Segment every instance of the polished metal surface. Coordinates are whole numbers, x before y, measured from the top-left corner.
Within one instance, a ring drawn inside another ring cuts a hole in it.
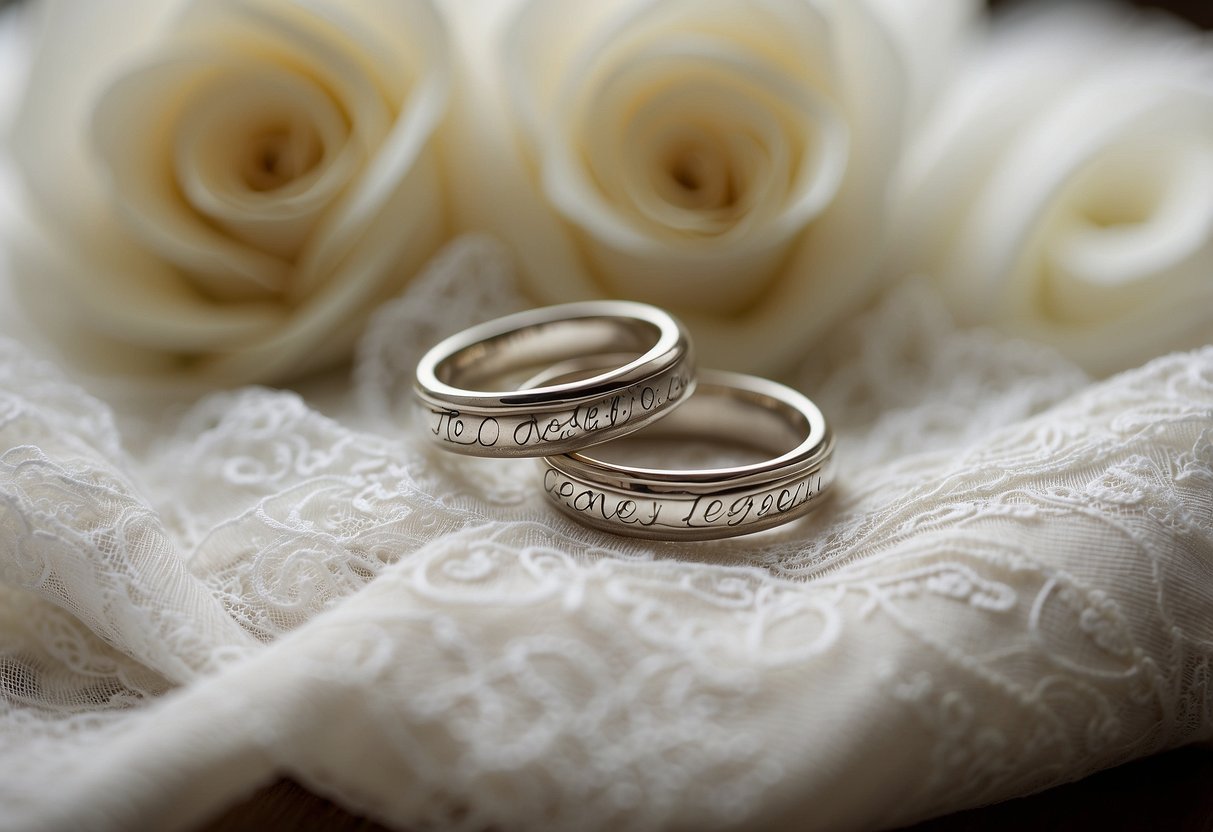
[[[761,447],[767,452],[763,460],[750,464],[714,468],[658,469],[610,462],[602,458],[608,449],[546,456],[542,461],[544,491],[560,510],[584,524],[612,533],[661,540],[697,540],[728,537],[764,530],[801,517],[817,507],[833,482],[833,437],[819,409],[803,395],[775,382],[734,373],[700,372],[697,390],[673,414],[637,436],[664,435],[676,439],[703,439]]]
[[[532,457],[565,453],[614,439],[641,428],[668,413],[695,388],[695,375],[689,338],[682,326],[670,314],[649,305],[622,301],[595,301],[534,309],[483,324],[446,339],[430,350],[418,363],[415,391],[431,439],[447,450],[468,455],[495,457]],[[577,361],[602,364],[607,358],[614,366],[578,374],[576,378],[535,382],[535,373]]]

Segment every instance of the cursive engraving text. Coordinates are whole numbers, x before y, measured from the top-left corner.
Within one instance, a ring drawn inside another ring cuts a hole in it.
[[[827,483],[820,471],[811,472],[798,479],[765,489],[723,496],[705,495],[620,495],[574,479],[553,467],[544,471],[544,489],[548,496],[569,512],[583,517],[595,524],[653,527],[672,530],[688,529],[735,528],[776,525],[780,516],[792,514],[822,493]]]
[[[551,497],[573,511],[584,514],[593,514],[605,521],[648,527],[655,525],[660,517],[661,505],[651,500],[638,501],[630,498],[611,495],[590,486],[575,482],[556,470],[549,468],[544,472],[544,489]]]
[[[803,479],[783,487],[756,494],[749,494],[730,500],[701,496],[694,498],[685,514],[680,519],[687,528],[724,526],[734,527],[772,515],[785,514],[811,500],[821,489],[821,477],[817,475],[815,483],[812,479]]]
[[[637,417],[663,409],[684,396],[691,385],[691,376],[688,370],[681,368],[668,376],[638,384],[597,400],[562,411],[538,413],[521,413],[515,417],[502,412],[494,416],[467,413],[455,409],[429,408],[431,433],[440,442],[466,447],[534,447],[572,440],[580,436],[624,426]]]
[[[437,417],[437,422],[431,432],[442,441],[466,446],[477,445],[484,447],[494,447],[500,437],[500,425],[498,420],[492,417],[470,416],[466,417],[458,410],[431,410],[432,414]]]

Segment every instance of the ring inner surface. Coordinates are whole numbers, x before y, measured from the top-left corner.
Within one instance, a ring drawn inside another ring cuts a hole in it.
[[[696,392],[674,411],[638,432],[597,446],[578,455],[590,460],[628,468],[654,470],[654,460],[661,460],[661,469],[705,470],[722,467],[754,465],[769,461],[792,451],[802,444],[810,434],[811,426],[806,415],[782,400],[752,391],[700,382]]]
[[[654,324],[634,318],[603,316],[571,319],[529,326],[486,339],[463,349],[440,361],[435,368],[435,376],[443,383],[463,389],[516,389],[537,371],[568,360],[611,354],[612,366],[599,366],[597,372],[604,375],[641,357],[659,342],[662,331]]]

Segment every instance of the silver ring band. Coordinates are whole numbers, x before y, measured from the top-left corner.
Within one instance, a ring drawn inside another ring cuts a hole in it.
[[[621,301],[593,301],[530,310],[476,326],[444,340],[429,351],[418,364],[415,393],[427,421],[429,438],[445,449],[462,454],[489,457],[534,457],[566,453],[628,434],[667,414],[695,388],[694,369],[689,337],[680,323],[667,312],[645,304]],[[600,358],[592,375],[558,383],[510,382],[511,376],[522,376],[557,364]],[[601,356],[621,356],[616,366],[603,371]],[[482,390],[488,384],[512,389]]]
[[[778,455],[757,463],[726,468],[675,470],[651,469],[613,463],[580,452],[547,457],[542,461],[544,491],[559,509],[580,522],[606,532],[658,540],[699,540],[729,537],[764,530],[800,517],[815,509],[833,482],[833,438],[821,412],[808,398],[776,382],[733,373],[701,372],[696,392],[671,415],[643,434],[751,444],[764,443],[763,451]]]

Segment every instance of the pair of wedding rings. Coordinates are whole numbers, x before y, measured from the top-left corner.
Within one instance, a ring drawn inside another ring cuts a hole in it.
[[[415,391],[432,441],[452,452],[483,457],[542,457],[543,490],[558,509],[587,525],[611,533],[662,540],[703,540],[756,532],[799,518],[815,508],[833,481],[832,436],[819,409],[803,395],[769,380],[731,373],[695,371],[692,343],[684,327],[668,312],[641,303],[597,301],[534,309],[473,327],[438,343],[418,362]],[[643,429],[643,436],[742,445],[762,452],[761,461],[733,466],[683,470],[639,467],[607,460],[586,450]]]

